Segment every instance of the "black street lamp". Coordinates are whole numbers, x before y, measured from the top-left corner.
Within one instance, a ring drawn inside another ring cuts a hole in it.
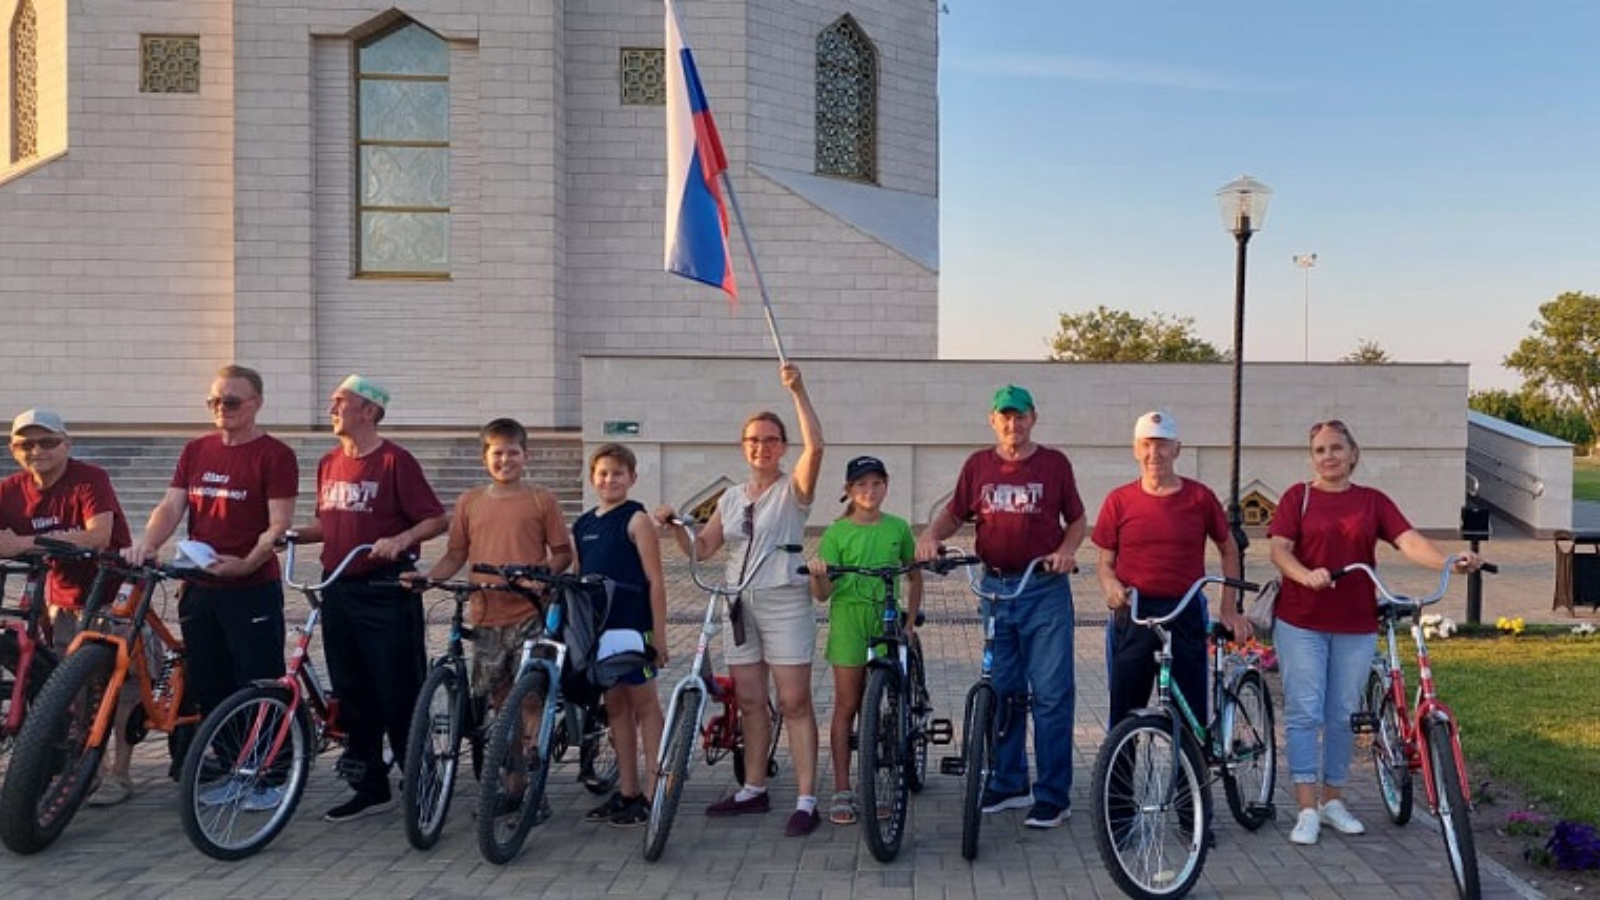
[[[1225,228],[1235,236],[1237,247],[1235,308],[1232,371],[1232,424],[1230,489],[1227,509],[1231,531],[1242,555],[1249,542],[1244,531],[1240,495],[1241,407],[1247,245],[1253,233],[1262,227],[1272,192],[1267,186],[1246,175],[1218,189],[1216,193]]]

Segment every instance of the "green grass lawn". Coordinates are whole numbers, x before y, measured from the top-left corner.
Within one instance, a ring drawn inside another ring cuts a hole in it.
[[[1574,483],[1574,499],[1579,500],[1600,502],[1600,459],[1590,458],[1575,458],[1573,475]]]
[[[1459,639],[1429,642],[1439,695],[1458,715],[1473,784],[1502,780],[1519,786],[1531,800],[1548,804],[1554,816],[1600,824],[1600,639],[1524,637],[1515,638]],[[1408,674],[1408,684],[1415,685],[1414,674]]]

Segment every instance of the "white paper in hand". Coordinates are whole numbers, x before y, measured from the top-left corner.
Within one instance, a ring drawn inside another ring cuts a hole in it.
[[[203,542],[187,540],[177,542],[174,565],[180,568],[193,568],[204,569],[217,562],[218,557],[216,551],[209,545]]]

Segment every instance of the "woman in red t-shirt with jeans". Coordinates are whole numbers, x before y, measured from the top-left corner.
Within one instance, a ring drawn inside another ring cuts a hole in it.
[[[1309,436],[1314,478],[1285,491],[1269,528],[1272,561],[1283,575],[1273,639],[1282,671],[1288,764],[1300,812],[1289,839],[1296,844],[1315,844],[1324,822],[1344,834],[1361,834],[1365,829],[1340,800],[1351,762],[1354,741],[1349,718],[1355,712],[1373,652],[1377,627],[1375,589],[1368,577],[1358,574],[1333,582],[1330,573],[1356,561],[1376,565],[1375,548],[1380,538],[1398,548],[1408,559],[1426,568],[1441,569],[1451,559],[1433,542],[1415,530],[1393,502],[1380,491],[1350,482],[1361,452],[1347,425],[1337,419],[1311,425]],[[1470,553],[1461,569],[1476,569],[1482,561]]]

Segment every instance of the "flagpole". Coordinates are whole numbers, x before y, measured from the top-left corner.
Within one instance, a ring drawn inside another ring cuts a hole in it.
[[[780,335],[778,331],[763,274],[732,182],[726,169],[721,175],[735,219],[750,258],[762,303],[766,322],[781,365],[786,365],[788,361]]]

